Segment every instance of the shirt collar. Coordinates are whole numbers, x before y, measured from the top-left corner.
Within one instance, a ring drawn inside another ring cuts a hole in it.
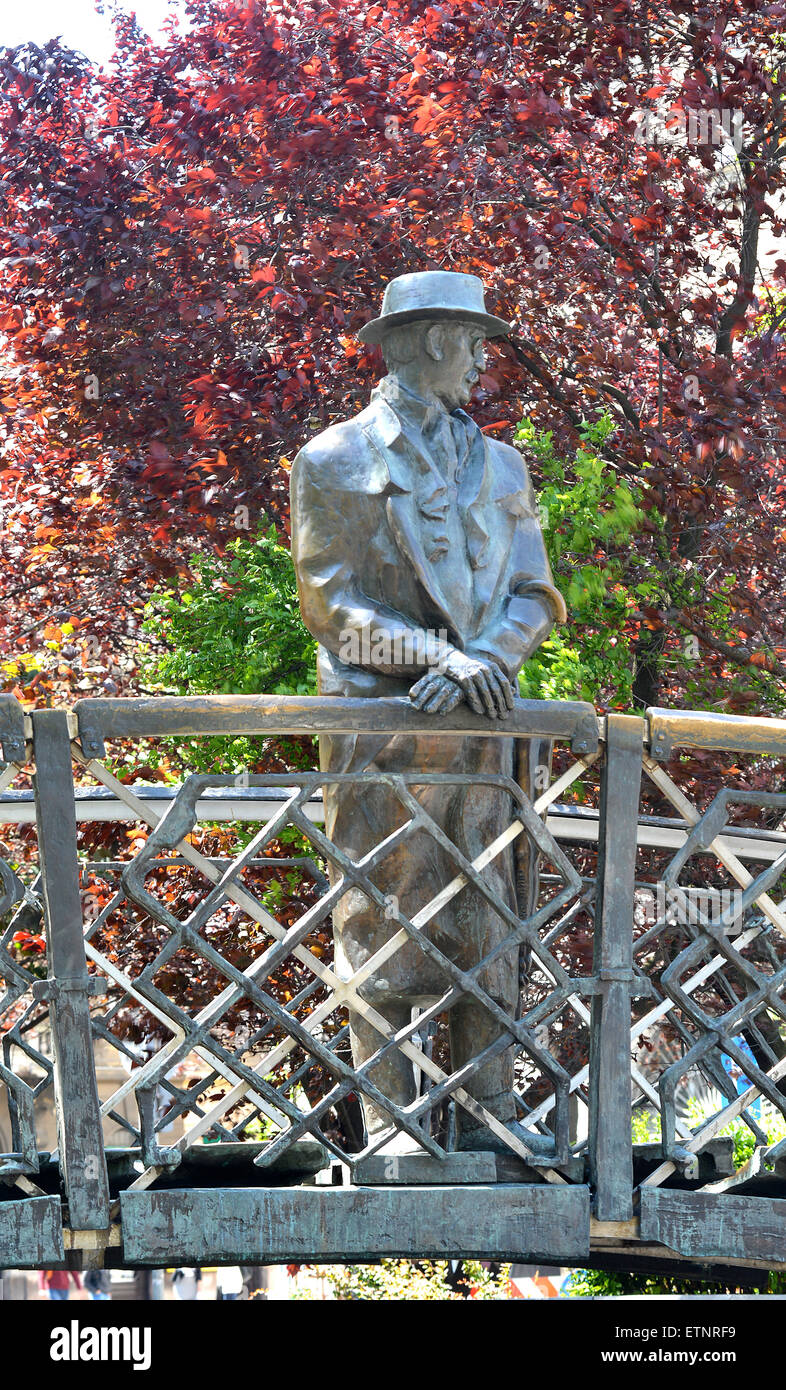
[[[380,396],[395,409],[397,414],[412,422],[420,431],[427,432],[443,418],[449,418],[449,414],[442,402],[433,394],[428,397],[421,396],[402,383],[395,375],[389,374],[382,378],[372,394],[372,398]]]

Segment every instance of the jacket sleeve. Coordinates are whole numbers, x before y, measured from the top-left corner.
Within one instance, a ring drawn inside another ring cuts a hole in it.
[[[447,642],[415,624],[392,607],[367,595],[356,577],[378,522],[381,493],[363,496],[336,485],[337,460],[321,451],[313,442],[300,451],[292,465],[290,481],[292,549],[302,616],[306,627],[320,643],[345,663],[383,674],[414,678],[438,663],[454,649]]]
[[[506,593],[501,606],[478,636],[467,648],[469,653],[495,661],[511,679],[548,636],[555,623],[567,621],[567,613],[563,597],[554,583],[538,515],[536,499],[525,463],[518,450],[499,444],[516,485],[498,499],[499,503],[515,516],[516,522],[506,577]]]

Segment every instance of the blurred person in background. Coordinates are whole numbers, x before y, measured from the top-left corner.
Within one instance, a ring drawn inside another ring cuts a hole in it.
[[[84,1285],[93,1301],[106,1301],[111,1299],[111,1275],[109,1271],[104,1269],[90,1269],[85,1273]]]
[[[201,1279],[201,1270],[195,1267],[182,1267],[175,1270],[172,1279],[173,1290],[178,1298],[185,1301],[197,1299],[198,1285]]]
[[[242,1295],[244,1288],[244,1281],[241,1268],[236,1266],[218,1267],[216,1278],[216,1299],[223,1301],[235,1301]]]
[[[46,1292],[50,1301],[61,1301],[68,1300],[70,1296],[70,1289],[69,1280],[73,1280],[76,1289],[81,1290],[83,1286],[79,1275],[76,1271],[62,1270],[41,1270],[38,1277],[39,1291]]]

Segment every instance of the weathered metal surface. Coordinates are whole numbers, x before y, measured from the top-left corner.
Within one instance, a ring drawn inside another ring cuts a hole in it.
[[[751,754],[757,753],[780,757],[786,756],[786,720],[770,718],[753,718],[708,712],[674,711],[653,707],[646,710],[652,755],[660,761],[668,761],[676,747],[685,747],[732,751]]]
[[[65,1259],[61,1221],[61,1200],[54,1196],[0,1200],[0,1268],[45,1267],[59,1264]]]
[[[7,763],[24,763],[26,755],[26,736],[29,720],[27,720],[22,706],[15,697],[9,694],[0,694],[0,744],[3,760]]]
[[[207,696],[87,699],[75,703],[83,752],[86,757],[102,756],[104,739],[116,737],[154,737],[176,734],[212,735],[225,734],[256,734],[261,736],[330,733],[470,733],[489,737],[538,735],[574,741],[574,753],[589,754],[598,750],[599,726],[594,707],[584,702],[517,700],[509,718],[501,723],[475,714],[465,705],[444,716],[423,714],[404,698],[359,699],[343,698],[213,695]]]
[[[53,1034],[59,1152],[72,1226],[99,1228],[109,1225],[109,1194],[89,1010],[90,984],[86,967],[79,886],[70,743],[66,711],[42,710],[34,715],[35,784],[39,847],[44,887],[45,917],[49,968],[48,993]]]
[[[727,1192],[737,1195],[771,1197],[786,1199],[786,1173],[783,1165],[776,1164],[773,1172],[768,1148],[756,1148],[749,1158],[738,1168],[729,1174],[705,1186],[704,1191],[716,1195]]]
[[[786,936],[786,914],[767,890],[776,888],[784,869],[784,855],[754,877],[740,861],[728,836],[729,820],[738,805],[745,809],[748,834],[754,833],[749,817],[758,809],[769,818],[786,807],[784,794],[723,788],[701,813],[664,769],[649,757],[643,758],[646,775],[692,827],[685,843],[660,875],[661,904],[649,929],[636,940],[636,952],[650,950],[666,929],[671,903],[671,946],[659,976],[649,968],[652,987],[664,997],[651,1016],[668,1015],[682,1042],[671,1062],[661,1067],[658,1084],[665,1161],[643,1180],[646,1187],[660,1186],[678,1168],[688,1180],[698,1178],[697,1153],[731,1121],[741,1115],[759,1145],[767,1143],[767,1137],[751,1107],[761,1095],[784,1116],[786,1099],[781,1086],[786,1069],[775,1018],[786,1018],[786,960],[783,943]],[[726,1099],[716,1115],[699,1126],[680,1124],[676,1102],[677,1090],[692,1073]],[[738,888],[718,895],[718,903],[690,901],[680,879],[693,870],[691,856],[704,855],[702,869],[706,872],[707,856],[714,856]],[[752,1084],[738,1095],[738,1083],[743,1076]],[[732,1081],[728,1068],[735,1067],[738,1082]],[[673,923],[679,922],[679,935],[673,935]],[[709,995],[698,988],[710,984]]]
[[[632,951],[636,842],[644,721],[633,717],[611,714],[607,720],[606,763],[601,795],[593,969],[600,982],[600,992],[592,1000],[590,1059],[590,1154],[597,1215],[600,1220],[627,1220],[632,1214],[632,1182],[631,1091],[627,1080],[630,1069],[631,988],[634,982]]]
[[[643,1242],[656,1242],[693,1259],[740,1259],[770,1262],[772,1267],[786,1267],[786,1200],[646,1188],[641,1191],[640,1237]]]
[[[254,1166],[254,1159],[265,1146],[259,1142],[215,1142],[191,1146],[177,1172],[177,1186],[216,1184],[267,1185],[274,1180],[294,1181],[308,1178],[329,1168],[329,1159],[325,1147],[314,1140],[303,1140],[286,1151],[277,1164],[263,1173]],[[139,1171],[139,1150],[134,1148],[106,1150],[110,1179],[114,1182],[131,1182]]]
[[[589,1255],[589,1188],[582,1186],[492,1185],[475,1187],[295,1188],[128,1193],[121,1195],[124,1258],[131,1264],[205,1263],[208,1258],[230,1263],[281,1263],[298,1260],[335,1261],[414,1255],[425,1258],[472,1257],[511,1259],[582,1259]]]
[[[8,863],[0,857],[0,918],[8,923],[0,936],[0,1037],[2,1044],[0,1055],[0,1100],[4,1089],[10,1124],[10,1149],[0,1153],[0,1179],[35,1174],[39,1166],[35,1121],[35,1101],[51,1083],[52,1067],[29,1035],[30,1026],[40,1014],[34,995],[36,978],[8,947],[12,947],[17,932],[40,929],[40,905],[35,894],[24,885]],[[35,1065],[36,1077],[19,1075],[19,1056]]]
[[[358,1186],[396,1184],[405,1186],[454,1184],[467,1185],[492,1182],[537,1184],[541,1179],[540,1171],[512,1154],[486,1152],[449,1152],[444,1160],[436,1160],[427,1155],[394,1155],[376,1154],[355,1164],[352,1181]],[[560,1164],[558,1171],[573,1184],[581,1185],[585,1177],[585,1161],[583,1157],[574,1157]]]
[[[437,1160],[426,1154],[387,1155],[380,1152],[355,1164],[353,1179],[358,1186],[371,1185],[397,1184],[402,1186],[456,1184],[462,1185],[494,1183],[497,1179],[495,1156],[492,1152],[449,1153],[444,1160]]]
[[[763,1131],[750,1109],[760,1094],[782,1111],[786,1062],[769,1050],[761,1033],[763,1016],[786,1016],[782,938],[786,914],[774,899],[780,864],[754,876],[739,862],[743,843],[750,858],[774,861],[783,852],[783,835],[729,823],[726,809],[745,798],[773,818],[786,804],[781,795],[726,790],[698,811],[671,779],[678,774],[641,757],[641,721],[609,716],[608,729],[592,712],[592,746],[608,733],[609,756],[603,771],[595,966],[585,978],[560,941],[580,898],[592,897],[540,818],[586,772],[590,754],[578,761],[527,808],[511,800],[512,823],[500,840],[466,863],[448,847],[455,875],[410,923],[396,918],[402,944],[437,921],[444,905],[468,884],[483,892],[485,868],[523,826],[541,846],[560,886],[526,928],[512,917],[509,932],[530,944],[548,984],[541,1003],[504,1027],[550,1088],[525,1123],[543,1126],[557,1099],[565,1144],[565,1111],[569,1091],[590,1105],[589,1160],[582,1145],[536,1159],[540,1182],[523,1160],[526,1147],[486,1156],[484,1176],[458,1172],[467,1158],[426,1133],[429,1108],[448,1098],[472,1106],[472,1096],[422,1051],[422,1034],[438,1011],[477,991],[477,976],[448,971],[445,995],[394,1037],[380,1031],[380,1049],[400,1049],[428,1081],[412,1115],[390,1111],[399,1133],[414,1121],[432,1154],[401,1155],[395,1167],[383,1152],[338,1154],[363,1187],[272,1187],[312,1181],[326,1165],[326,1148],[314,1142],[350,1091],[362,1095],[369,1079],[337,1058],[334,1048],[343,1035],[325,1036],[321,1022],[335,1009],[355,999],[356,983],[342,981],[309,950],[307,933],[327,921],[337,891],[317,876],[318,900],[294,930],[267,911],[247,871],[265,861],[266,847],[287,825],[311,838],[312,853],[338,864],[348,882],[371,893],[379,845],[366,861],[350,865],[328,842],[312,805],[325,774],[287,774],[279,778],[249,778],[249,793],[227,783],[236,779],[190,779],[174,806],[159,805],[94,761],[90,770],[132,817],[154,829],[167,809],[167,825],[129,862],[111,866],[119,891],[124,887],[161,918],[149,889],[158,863],[190,865],[210,880],[212,891],[192,907],[188,921],[167,920],[167,935],[223,973],[229,983],[214,1005],[191,1015],[154,986],[155,964],[133,979],[120,961],[101,963],[98,939],[88,932],[87,953],[138,1004],[182,1031],[124,1079],[104,1110],[137,1092],[147,1096],[146,1170],[140,1177],[135,1148],[118,1161],[110,1155],[113,1192],[133,1183],[123,1202],[144,1198],[165,1204],[152,1208],[128,1238],[142,1250],[147,1237],[160,1242],[167,1222],[176,1222],[178,1245],[157,1260],[261,1259],[259,1231],[284,1234],[267,1259],[376,1258],[379,1254],[529,1256],[580,1264],[589,1258],[585,1241],[580,1252],[560,1254],[562,1208],[553,1204],[591,1193],[607,1230],[631,1228],[629,1076],[647,1086],[630,1053],[642,1031],[665,1018],[684,1044],[654,1077],[647,1093],[661,1114],[665,1145],[639,1146],[635,1179],[642,1182],[642,1230],[613,1244],[621,1260],[642,1256],[701,1267],[784,1263],[782,1178],[761,1168]],[[18,1035],[42,1078],[33,1089],[12,1071],[22,1054],[16,1041],[20,1023],[4,1033],[0,1083],[10,1092],[14,1151],[4,1156],[6,1176],[28,1193],[57,1191],[58,1172],[35,1153],[32,1103],[51,1075],[51,1063],[34,1051],[41,999],[50,1001],[56,1071],[61,1161],[68,1196],[74,1249],[109,1231],[106,1178],[90,1038],[110,1038],[99,1012],[90,1023],[68,740],[77,720],[63,711],[41,711],[35,717],[39,816],[51,967],[48,981],[36,981],[8,948],[15,928],[40,929],[20,914],[34,911],[38,886],[0,869],[0,896],[11,916],[0,954],[1,1009],[10,1007],[27,1031]],[[630,961],[638,782],[642,766],[684,825],[671,847],[675,857],[660,877],[664,891],[675,890],[693,855],[713,855],[741,887],[746,923],[738,936],[698,916],[661,973],[646,980]],[[433,716],[422,716],[403,701],[281,701],[272,697],[82,702],[98,737],[173,732],[435,731]],[[220,796],[247,798],[238,819],[259,819],[251,805],[254,791],[277,797],[272,816],[253,844],[233,859],[209,861],[192,840],[199,819],[215,819],[215,784],[223,780]],[[440,720],[440,731],[570,739],[576,748],[587,706],[523,705],[505,726],[469,713]],[[155,1086],[168,1087],[167,1070],[188,1052],[213,1067],[205,1083],[177,1094],[179,1114],[193,1112],[188,1138],[177,1141],[182,1161],[176,1173],[160,1158],[165,1124],[150,1104]],[[678,715],[688,744],[781,754],[784,722]],[[199,934],[210,913],[224,903],[242,911],[271,935],[269,950],[248,969],[238,971]],[[236,1051],[217,1046],[211,1025],[243,997],[267,1018],[277,1049],[245,1066],[242,1041]],[[563,1009],[588,1024],[592,1008],[591,1063],[563,1076],[540,1033]],[[673,1092],[691,1064],[707,1071],[726,1101],[693,1137],[674,1110]],[[269,1087],[267,1072],[298,1047],[305,1056],[293,1078],[322,1067],[323,1097],[305,1113],[283,1086]],[[721,1127],[742,1114],[759,1145],[749,1168],[731,1178]],[[274,1000],[266,980],[289,957],[311,971],[311,983],[285,1011]],[[277,1138],[248,1144],[242,1116],[256,1110],[284,1119]],[[525,1221],[517,1192],[531,1204],[528,1236],[502,1252],[500,1234],[509,1209],[519,1226]],[[742,1097],[719,1065],[725,1052],[752,1083]],[[0,1216],[15,1221],[38,1197],[0,1202]],[[305,1237],[323,1244],[311,1253],[289,1239],[299,1220]],[[651,990],[652,1004],[631,1018],[630,997]],[[682,1228],[682,1252],[653,1234],[652,1221],[676,1238]],[[728,1004],[707,1012],[708,981]],[[30,1263],[58,1263],[52,1243]],[[738,1044],[743,1030],[758,1052],[753,1060]],[[402,801],[412,812],[409,776],[401,778]],[[207,1092],[222,1077],[228,1084],[217,1102]],[[749,958],[747,945],[761,939],[761,957]],[[482,1063],[481,1048],[460,1082]],[[16,769],[6,768],[0,787],[8,786]],[[202,1145],[200,1139],[217,1134],[223,1142]],[[441,958],[433,941],[426,946],[433,960]],[[747,1204],[734,1219],[731,1201]],[[360,1198],[385,1200],[366,1208]]]
[[[734,1140],[730,1136],[711,1139],[705,1141],[698,1156],[698,1168],[697,1181],[711,1183],[735,1173],[733,1155]],[[633,1149],[635,1182],[643,1181],[659,1164],[663,1154],[663,1145],[661,1141],[643,1144],[634,1144]]]
[[[233,1084],[222,1100],[200,1116],[176,1147],[189,1147],[222,1121],[222,1116],[246,1094],[259,1106],[273,1106],[280,1116],[293,1120],[280,1138],[267,1145],[264,1163],[276,1162],[285,1148],[306,1133],[315,1133],[325,1112],[342,1097],[339,1089],[369,1090],[369,1080],[345,1067],[308,1032],[261,991],[265,975],[287,954],[306,964],[316,979],[348,997],[348,990],[302,943],[317,922],[327,915],[336,892],[326,894],[300,922],[296,932],[286,932],[256,898],[238,884],[238,870],[288,823],[305,829],[320,850],[325,839],[302,818],[301,804],[309,797],[312,784],[326,780],[322,774],[299,773],[300,791],[244,852],[223,874],[179,837],[188,835],[194,824],[195,808],[209,781],[228,779],[191,778],[161,823],[150,809],[136,802],[131,790],[118,782],[98,762],[91,763],[92,771],[137,809],[155,829],[144,848],[124,873],[125,889],[173,933],[172,941],[180,940],[210,960],[235,982],[193,1026],[162,993],[150,988],[158,966],[153,962],[132,981],[89,949],[100,965],[130,994],[186,1029],[186,1039],[178,1047],[183,1054],[191,1048],[210,1059]],[[161,911],[161,905],[146,892],[144,885],[147,869],[160,860],[153,858],[160,850],[176,848],[221,889],[209,899],[212,909],[224,896],[241,907],[282,942],[286,935],[286,946],[277,946],[245,972],[237,972],[194,931],[205,909],[200,908],[187,926]],[[290,1037],[274,1051],[258,1061],[253,1071],[216,1047],[209,1027],[243,992],[283,1026]],[[340,1086],[304,1115],[264,1083],[264,1073],[290,1052],[298,1040],[331,1071],[342,1076]],[[567,885],[537,916],[544,922],[582,890],[580,881],[514,783],[509,785],[522,819],[514,820],[502,844],[522,832],[524,823],[548,854],[552,863],[561,869]],[[535,1055],[539,1065],[561,1085],[560,1102],[566,1113],[567,1079],[530,1031],[515,1019],[503,1020]],[[455,867],[463,870],[442,891],[433,904],[427,904],[409,928],[418,931],[453,894],[460,892],[468,877],[475,882],[478,868],[459,859]],[[163,1078],[173,1062],[172,1047],[166,1047],[122,1087],[123,1095],[140,1084]],[[445,1082],[444,1074],[403,1036],[395,1043],[439,1082]],[[562,980],[562,992],[573,994],[567,990],[567,975],[532,931],[533,950],[545,961],[553,978]],[[392,1110],[395,1125],[408,1130],[433,1153],[441,1151],[424,1129],[412,1128],[413,1118]],[[374,864],[368,863],[360,874],[357,867],[347,864],[347,872],[373,894],[379,895],[366,873]],[[307,1019],[309,1030],[315,1029],[335,1005],[330,998]],[[579,762],[554,785],[553,794],[585,770],[586,760]],[[413,774],[410,779],[400,777],[403,801],[408,799],[407,779],[422,784],[440,779],[429,774]],[[151,1165],[134,1185],[142,1188],[158,1178],[157,1165]],[[423,1114],[447,1092],[436,1090],[423,1098]],[[503,1128],[504,1135],[521,1157],[529,1157],[528,1150]],[[453,1095],[463,1104],[481,1108],[454,1083]],[[508,914],[515,941],[526,931],[514,914]],[[341,862],[336,848],[325,841],[325,854]],[[198,1106],[199,1091],[189,1091],[188,1108]],[[291,774],[269,780],[291,783]],[[374,774],[359,777],[373,786]],[[358,1159],[337,1151],[349,1163]],[[464,980],[463,972],[457,972],[459,984]],[[477,989],[471,979],[468,988]],[[398,933],[406,941],[406,931]],[[424,947],[437,950],[427,942]]]

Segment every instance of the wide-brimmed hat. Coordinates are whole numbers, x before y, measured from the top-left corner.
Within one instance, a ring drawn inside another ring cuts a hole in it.
[[[449,320],[470,322],[482,328],[486,337],[494,337],[510,332],[512,324],[486,312],[483,282],[475,275],[447,271],[427,271],[401,275],[389,282],[385,290],[380,316],[366,324],[358,333],[359,340],[376,345],[391,328],[418,320]]]

